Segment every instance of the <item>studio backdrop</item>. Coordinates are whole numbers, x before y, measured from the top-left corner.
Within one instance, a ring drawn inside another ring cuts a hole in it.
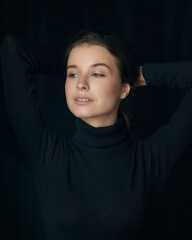
[[[46,46],[63,53],[69,38],[82,29],[95,26],[104,28],[122,35],[130,42],[135,53],[138,66],[148,62],[185,61],[192,60],[192,1],[182,0],[124,0],[120,1],[114,0],[82,1],[44,0],[0,0],[0,41],[6,34],[12,33]],[[2,85],[0,81],[0,103],[1,123],[0,138],[1,142],[0,161],[1,187],[1,208],[0,217],[3,224],[0,239],[41,240],[45,239],[43,223],[38,198],[31,175],[24,163],[18,142],[8,115]],[[191,164],[192,152],[191,146],[184,154],[173,170],[169,179],[161,206],[161,215],[162,231],[171,239],[185,239],[191,236],[192,200],[191,176],[192,162]],[[140,87],[125,100],[126,109],[136,120],[137,126],[135,133],[136,138],[147,138],[161,125],[166,123],[175,111],[184,94],[183,92],[166,88]],[[67,108],[64,91],[64,81],[43,75],[35,75],[34,79],[40,107],[47,122],[52,129],[65,138],[69,138],[74,133],[74,118]]]

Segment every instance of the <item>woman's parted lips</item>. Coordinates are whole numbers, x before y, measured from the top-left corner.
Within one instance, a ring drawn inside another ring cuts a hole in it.
[[[81,101],[83,102],[86,101],[84,102],[89,101],[93,101],[93,99],[87,96],[79,96],[81,95],[77,96],[73,99],[76,101],[80,102]]]

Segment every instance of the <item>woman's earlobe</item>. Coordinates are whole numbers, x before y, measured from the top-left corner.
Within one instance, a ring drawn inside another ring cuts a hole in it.
[[[129,94],[130,90],[130,85],[128,84],[124,84],[121,95],[121,99],[125,99]]]

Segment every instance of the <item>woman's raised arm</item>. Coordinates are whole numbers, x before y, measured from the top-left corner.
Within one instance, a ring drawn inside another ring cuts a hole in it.
[[[192,142],[192,62],[168,62],[170,63],[156,64],[148,63],[143,66],[142,72],[147,85],[160,86],[164,86],[171,87],[177,89],[182,89],[186,91],[186,93],[184,97],[181,101],[176,111],[170,120],[167,125],[161,127],[150,137],[144,142],[146,151],[150,153],[152,161],[148,163],[146,159],[146,161],[149,171],[153,173],[156,176],[154,177],[163,178],[168,175],[175,162],[180,158],[182,154],[186,149]]]
[[[3,40],[1,47],[1,64],[4,93],[9,115],[14,129],[20,144],[24,157],[33,168],[42,167],[45,162],[45,148],[48,147],[50,152],[56,137],[53,133],[49,131],[38,104],[38,99],[31,76],[35,73],[41,73],[50,74],[55,76],[62,77],[63,75],[62,60],[62,56],[45,48],[25,40],[21,40],[12,35],[8,34]],[[40,158],[43,160],[40,162]]]

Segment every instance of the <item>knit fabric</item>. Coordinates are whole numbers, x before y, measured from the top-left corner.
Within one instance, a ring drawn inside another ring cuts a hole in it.
[[[31,76],[35,73],[44,73],[62,77],[62,57],[58,54],[54,53],[43,47],[19,39],[9,34],[4,40],[1,47],[1,61],[3,82],[5,97],[10,118],[19,142],[26,163],[32,171],[41,206],[47,240],[104,240],[108,239],[113,240],[143,239],[143,230],[147,212],[147,208],[154,195],[158,198],[161,194],[170,172],[175,163],[192,140],[192,62],[182,62],[158,64],[146,63],[143,68],[143,74],[148,85],[173,87],[185,90],[186,93],[168,124],[159,128],[152,136],[145,140],[134,141],[123,127],[123,120],[121,114],[114,126],[95,128],[88,125],[80,119],[76,119],[76,132],[70,140],[65,140],[49,129],[38,105],[38,99]]]

